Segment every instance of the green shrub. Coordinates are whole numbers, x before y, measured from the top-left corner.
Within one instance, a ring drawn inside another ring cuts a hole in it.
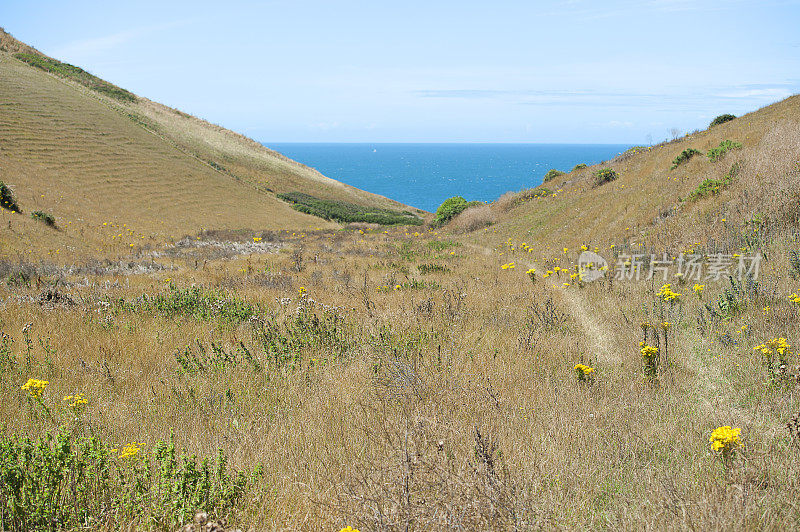
[[[721,114],[713,119],[708,127],[713,127],[720,124],[733,120],[737,117],[731,114]]]
[[[374,207],[369,207],[341,201],[320,199],[304,193],[295,192],[277,194],[278,198],[293,204],[294,209],[304,213],[343,223],[352,223],[357,222],[374,223],[382,225],[421,225],[423,220],[409,211],[400,211]]]
[[[256,314],[256,307],[232,295],[227,295],[222,291],[193,286],[182,290],[170,284],[169,292],[150,296],[146,294],[129,301],[122,299],[112,301],[112,309],[117,312],[125,311],[132,312],[144,312],[156,314],[168,317],[187,316],[203,321],[216,320],[223,323],[232,324],[240,323],[248,320]]]
[[[713,148],[707,152],[707,156],[712,162],[716,162],[722,158],[727,152],[736,149],[741,149],[743,144],[729,140],[722,140],[718,147]]]
[[[587,164],[583,163],[579,163],[574,166],[572,170],[574,173],[574,171],[583,169],[587,168]]]
[[[42,211],[33,211],[30,216],[34,219],[42,222],[51,227],[56,227],[55,219],[53,215]]]
[[[432,249],[436,251],[442,251],[454,247],[460,247],[462,244],[459,242],[451,240],[430,240],[427,245]]]
[[[702,155],[702,152],[693,148],[689,148],[684,150],[673,160],[673,164],[671,169],[675,169],[680,165],[690,160],[693,156],[698,155]]]
[[[558,177],[564,175],[564,172],[562,172],[556,169],[551,169],[544,175],[543,182],[547,182],[557,178]]]
[[[9,210],[13,212],[22,212],[18,205],[9,186],[4,183],[5,182],[0,181],[0,207]]]
[[[78,67],[52,59],[36,53],[17,53],[14,57],[30,65],[40,69],[57,75],[61,77],[73,80],[90,89],[121,101],[132,102],[137,100],[136,96],[128,91],[114,85],[91,74]]]
[[[426,275],[432,273],[446,273],[451,271],[449,267],[438,264],[430,263],[428,264],[420,264],[417,266],[419,271],[421,275]]]
[[[0,530],[64,530],[129,528],[134,522],[148,529],[172,530],[190,520],[196,511],[205,511],[217,515],[228,515],[241,509],[244,497],[261,474],[260,465],[250,472],[227,471],[227,457],[220,449],[216,461],[185,454],[177,456],[174,441],[159,441],[147,446],[147,451],[135,444],[127,449],[115,449],[98,436],[78,437],[65,430],[34,439],[3,435],[0,443]]]
[[[696,201],[712,195],[718,195],[723,189],[727,188],[738,173],[739,169],[738,164],[734,164],[728,174],[721,179],[713,179],[709,178],[700,183],[698,186],[689,196],[689,201]]]
[[[460,196],[456,196],[447,199],[440,205],[436,212],[435,224],[441,225],[446,223],[469,207],[469,202]]]
[[[595,177],[595,185],[598,186],[612,181],[618,178],[618,174],[614,169],[610,168],[603,168],[596,171],[594,175]]]

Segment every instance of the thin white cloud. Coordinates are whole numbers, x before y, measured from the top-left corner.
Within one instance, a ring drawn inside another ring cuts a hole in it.
[[[70,42],[54,48],[49,53],[55,57],[73,60],[82,59],[104,53],[150,33],[167,30],[187,24],[189,19],[135,28],[104,36]]]

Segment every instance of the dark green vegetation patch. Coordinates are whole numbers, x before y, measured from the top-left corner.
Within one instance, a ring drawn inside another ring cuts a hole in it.
[[[612,181],[617,179],[618,175],[614,169],[610,168],[603,168],[595,171],[595,182],[596,186],[598,186]]]
[[[369,207],[342,201],[321,199],[301,192],[291,192],[276,195],[280,199],[292,203],[295,210],[329,220],[345,223],[361,222],[385,225],[421,225],[423,220],[409,211],[400,211],[375,207]]]
[[[457,196],[446,199],[437,210],[434,222],[437,225],[442,225],[448,222],[452,219],[460,214],[467,209],[474,206],[482,205],[484,202],[476,201],[468,201],[460,196]]]
[[[721,114],[713,119],[709,126],[709,127],[713,127],[720,124],[733,120],[737,117],[731,114]]]
[[[51,214],[43,211],[33,211],[31,214],[31,218],[42,222],[51,227],[56,227],[55,217]]]
[[[137,100],[136,96],[128,91],[105,81],[91,74],[76,66],[58,61],[38,54],[30,53],[17,53],[14,57],[30,65],[45,71],[56,74],[61,77],[71,79],[85,86],[90,89],[121,101],[132,102]]]
[[[12,191],[9,186],[4,183],[5,182],[0,181],[0,207],[15,212],[21,212]]]
[[[673,160],[673,164],[671,169],[675,169],[680,165],[690,160],[693,156],[698,155],[702,155],[702,152],[693,148],[689,148],[684,150]]]
[[[564,172],[560,171],[556,169],[551,169],[544,175],[543,182],[547,182],[557,178],[558,177],[564,175]]]
[[[726,139],[720,142],[719,146],[711,149],[706,153],[711,162],[716,162],[722,158],[729,151],[743,148],[741,143],[729,140]]]

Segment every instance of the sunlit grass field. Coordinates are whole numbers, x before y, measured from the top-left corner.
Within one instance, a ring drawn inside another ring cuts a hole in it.
[[[319,189],[296,175],[282,181],[246,156],[228,161],[190,149],[199,132],[163,136],[61,80],[4,57],[1,62],[0,175],[22,212],[0,207],[0,528],[11,530],[177,530],[203,513],[225,530],[312,530],[751,529],[788,529],[797,527],[800,436],[797,345],[800,316],[800,101],[797,97],[662,145],[632,150],[600,165],[565,172],[537,190],[506,194],[493,204],[471,207],[443,227],[338,224],[303,214],[274,198],[281,186],[339,201],[371,200],[380,208],[402,207],[320,179]],[[635,254],[675,259],[682,255],[746,257],[761,256],[758,276],[615,278],[615,269]],[[587,250],[609,261],[597,280],[589,283],[578,259]],[[231,154],[230,133],[217,131],[206,144]],[[175,132],[189,122],[197,120],[175,114]]]

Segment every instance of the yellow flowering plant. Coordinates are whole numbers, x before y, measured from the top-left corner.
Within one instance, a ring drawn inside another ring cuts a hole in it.
[[[705,284],[695,284],[693,288],[694,293],[699,297],[697,298],[702,298],[702,295],[705,288]]]
[[[649,345],[644,342],[640,342],[640,351],[644,364],[644,372],[647,377],[653,378],[657,375],[659,359],[659,348]]]
[[[594,382],[596,373],[594,368],[580,363],[574,366],[574,370],[576,374],[578,381],[590,384]]]
[[[124,460],[125,459],[133,458],[137,456],[141,449],[145,444],[141,443],[131,442],[123,447],[123,448],[120,452],[119,458]]]
[[[680,297],[682,294],[674,292],[672,289],[672,283],[664,284],[656,294],[661,297],[663,301],[669,303],[673,303],[680,302]]]
[[[29,378],[27,382],[21,387],[22,390],[27,392],[29,397],[35,399],[40,400],[46,388],[49,384],[49,381],[37,379]]]
[[[734,428],[730,426],[721,426],[712,431],[709,441],[712,445],[712,450],[720,455],[726,468],[730,466],[735,451],[741,447],[740,428]]]
[[[83,393],[79,393],[74,395],[65,396],[63,400],[76,416],[81,413],[88,403],[88,399],[86,397]]]

